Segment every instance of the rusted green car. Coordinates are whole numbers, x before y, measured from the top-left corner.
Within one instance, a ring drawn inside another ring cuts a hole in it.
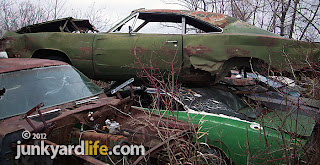
[[[243,22],[229,16],[210,12],[175,10],[153,10],[139,9],[134,11],[127,17],[106,32],[98,32],[88,21],[69,18],[60,19],[24,27],[14,32],[8,32],[3,35],[1,41],[1,51],[6,51],[9,57],[27,57],[53,59],[64,61],[71,64],[91,78],[109,80],[125,80],[136,75],[138,69],[148,64],[148,68],[162,71],[171,70],[173,64],[175,69],[181,69],[179,80],[183,82],[200,82],[217,81],[224,77],[230,69],[236,66],[241,67],[247,67],[258,71],[265,70],[271,65],[276,70],[284,71],[294,69],[302,69],[291,61],[307,61],[312,65],[320,59],[319,45],[302,41],[297,41],[283,38],[272,33]]]

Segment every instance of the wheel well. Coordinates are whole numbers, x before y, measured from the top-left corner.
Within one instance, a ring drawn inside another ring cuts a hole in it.
[[[202,143],[200,149],[201,152],[212,154],[217,154],[218,152],[218,155],[215,155],[221,158],[222,158],[222,160],[224,160],[226,164],[231,165],[233,164],[232,160],[230,156],[230,153],[225,153],[228,152],[229,152],[227,148],[224,144],[222,144],[221,148],[217,146],[209,145],[205,143]],[[221,149],[224,148],[225,148],[225,150]]]
[[[261,59],[249,57],[232,57],[226,61],[220,69],[220,70],[217,74],[215,79],[218,81],[227,75],[229,71],[233,68],[237,66],[240,67],[244,67],[251,70],[256,71],[263,75],[267,75],[269,65]]]
[[[62,52],[57,50],[44,49],[40,49],[36,51],[35,51],[33,55],[32,54],[32,58],[49,59],[53,59],[49,57],[55,57],[60,58],[57,60],[63,61],[71,65],[72,64],[70,59],[69,58],[66,54]]]

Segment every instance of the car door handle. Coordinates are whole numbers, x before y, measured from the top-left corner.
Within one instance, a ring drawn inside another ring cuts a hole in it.
[[[178,41],[166,41],[166,43],[173,43],[175,48],[176,47],[178,46]]]
[[[179,42],[177,41],[166,41],[166,43],[173,43],[177,44]]]

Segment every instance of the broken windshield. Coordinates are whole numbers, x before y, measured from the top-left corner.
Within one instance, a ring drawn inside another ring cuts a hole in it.
[[[0,89],[5,88],[5,92],[0,99],[0,118],[10,117],[11,116],[24,113],[42,102],[44,103],[44,108],[69,102],[96,95],[101,93],[103,91],[82,74],[66,64],[61,66],[54,66],[24,70],[0,74]]]
[[[229,92],[218,89],[216,88],[210,87],[208,88],[190,88],[192,89],[185,88],[181,88],[179,91],[180,96],[179,96],[184,105],[186,105],[191,109],[197,111],[202,111],[215,114],[222,114],[230,116],[237,117],[244,119],[246,118],[244,115],[238,112],[240,110],[248,107],[239,97]]]

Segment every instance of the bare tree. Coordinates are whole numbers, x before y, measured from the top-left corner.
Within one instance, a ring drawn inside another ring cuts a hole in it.
[[[18,6],[18,10],[16,13],[17,17],[18,17],[20,22],[18,24],[19,27],[27,26],[28,25],[37,23],[48,20],[48,17],[46,16],[46,12],[43,8],[36,6],[33,4],[29,2],[25,1],[26,2],[22,2],[17,5]]]
[[[104,16],[106,15],[105,13],[107,9],[104,7],[97,7],[94,2],[88,6],[86,10],[76,10],[78,9],[73,10],[73,16],[79,18],[85,19],[89,19],[92,24],[98,29],[103,30],[107,30],[106,28],[108,25],[109,24],[109,20]]]
[[[318,13],[320,1],[316,0],[162,0],[163,2],[171,4],[178,4],[189,10],[210,11],[230,15],[243,21],[252,23],[254,25],[258,26],[267,30],[285,37],[303,40],[313,41],[317,39],[320,40],[320,16]]]
[[[304,39],[304,38],[306,34],[308,29],[310,29],[310,25],[314,30],[309,30],[313,32],[311,33],[313,36],[315,35],[319,36],[320,32],[320,28],[319,21],[320,20],[318,12],[319,10],[320,5],[320,1],[319,0],[318,4],[309,4],[309,6],[305,6],[305,8],[300,8],[300,10],[297,10],[298,15],[299,13],[300,20],[304,20],[300,22],[305,22],[305,26],[301,26],[301,24],[295,26],[299,26],[297,27],[300,28],[301,32],[299,39],[300,40]],[[308,15],[310,16],[309,18],[304,10],[308,10],[307,11],[311,10],[313,12],[309,12],[312,13]],[[309,36],[308,35],[305,39],[308,40]]]
[[[76,9],[72,8],[67,8],[67,0],[30,0],[26,1],[14,0],[0,0],[0,20],[3,24],[0,24],[0,35],[2,35],[4,31],[14,31],[24,26],[25,26],[63,17],[72,17],[79,18],[88,19],[95,25],[99,28],[104,28],[108,25],[108,21],[105,17],[105,8],[98,7],[93,3],[85,10]]]
[[[296,17],[297,10],[297,6],[300,0],[295,0],[293,9],[292,22],[291,20],[290,31],[289,38],[292,38],[293,32],[294,34],[294,29]]]
[[[12,1],[2,0],[0,3],[1,14],[0,15],[0,20],[4,23],[0,25],[0,31],[1,35],[5,30],[16,30],[21,27],[32,24],[44,21],[48,19],[46,12],[42,7],[36,6],[30,2],[28,1],[21,1],[23,2],[16,1]]]
[[[49,2],[45,2],[49,4],[50,5],[44,5],[46,6],[46,10],[47,10],[49,14],[51,19],[56,19],[63,16],[63,14],[64,16],[67,10],[66,9],[66,5],[67,1],[65,0],[46,0]]]

